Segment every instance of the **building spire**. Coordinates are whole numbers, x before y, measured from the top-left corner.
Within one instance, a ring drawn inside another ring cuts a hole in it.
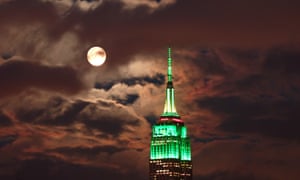
[[[174,89],[172,79],[172,60],[171,53],[171,49],[169,46],[168,51],[168,66],[167,73],[168,79],[166,91],[166,96],[164,108],[164,111],[161,116],[164,117],[179,117],[179,114],[176,112],[175,101]]]
[[[172,82],[172,62],[171,53],[171,49],[169,46],[168,51],[168,69],[167,73],[168,77],[168,82]]]

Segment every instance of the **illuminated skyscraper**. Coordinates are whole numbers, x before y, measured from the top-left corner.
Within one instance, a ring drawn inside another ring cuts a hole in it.
[[[180,117],[176,110],[175,106],[175,102],[174,89],[172,79],[172,68],[171,47],[168,50],[168,68],[167,72],[168,78],[166,90],[166,97],[165,101],[164,110],[160,117],[159,121],[152,127],[152,134],[151,139],[149,167],[150,169],[150,180],[188,180],[192,179],[192,168],[190,139],[187,135],[187,129],[183,121]]]

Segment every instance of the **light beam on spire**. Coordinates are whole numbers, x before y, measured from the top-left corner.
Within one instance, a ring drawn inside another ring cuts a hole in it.
[[[175,103],[175,97],[173,84],[172,79],[172,60],[171,53],[171,49],[169,46],[168,51],[168,66],[167,73],[168,79],[166,91],[166,97],[165,101],[164,110],[161,116],[164,117],[180,117],[176,110]]]

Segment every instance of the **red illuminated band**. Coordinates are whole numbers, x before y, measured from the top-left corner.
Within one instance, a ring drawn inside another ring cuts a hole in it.
[[[160,121],[168,121],[169,120],[177,122],[183,123],[183,120],[176,118],[162,118],[161,116]]]

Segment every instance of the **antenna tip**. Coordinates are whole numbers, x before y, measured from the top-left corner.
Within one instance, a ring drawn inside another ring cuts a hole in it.
[[[168,47],[168,57],[171,58],[171,47]]]

